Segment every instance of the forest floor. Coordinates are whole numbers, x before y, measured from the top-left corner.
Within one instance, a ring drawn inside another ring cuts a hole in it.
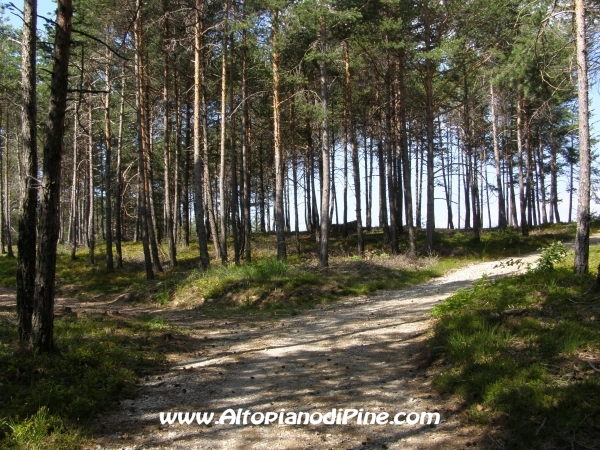
[[[159,448],[202,449],[288,449],[311,448],[360,449],[393,449],[491,447],[482,427],[461,423],[460,400],[456,397],[438,395],[431,383],[437,367],[431,367],[427,340],[432,324],[430,309],[457,291],[486,275],[490,278],[511,275],[523,270],[524,265],[535,262],[539,253],[520,257],[522,265],[512,265],[512,259],[471,264],[426,283],[399,290],[352,298],[287,317],[245,317],[215,318],[200,314],[197,309],[180,310],[152,308],[127,302],[123,295],[111,300],[79,301],[60,298],[56,307],[71,314],[101,312],[117,319],[152,314],[179,331],[165,332],[160,350],[166,353],[168,365],[158,371],[149,372],[140,380],[136,397],[121,401],[117,411],[97,417],[92,427],[94,437],[88,448],[126,449]],[[357,425],[355,417],[346,425],[245,425],[213,424],[228,408],[263,412],[328,413],[334,409],[362,409],[366,412],[388,412],[391,420],[397,412],[439,412],[441,419],[440,425]],[[215,412],[212,425],[160,424],[159,412],[198,412]],[[600,236],[595,235],[591,243],[600,243]]]

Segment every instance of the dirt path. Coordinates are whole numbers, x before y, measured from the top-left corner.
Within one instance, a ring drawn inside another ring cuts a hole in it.
[[[498,267],[498,262],[485,262],[471,265],[422,285],[369,297],[359,297],[294,317],[256,324],[199,319],[191,311],[166,313],[166,320],[183,324],[196,330],[191,337],[181,338],[179,355],[171,355],[174,363],[164,374],[147,376],[142,384],[140,397],[122,402],[121,411],[100,418],[95,448],[256,449],[348,449],[379,448],[398,449],[483,447],[480,432],[460,423],[456,414],[458,405],[437,395],[431,385],[431,378],[424,367],[427,356],[424,342],[431,323],[429,313],[432,307],[485,274],[492,277],[517,273],[517,266]],[[336,409],[363,409],[370,412],[388,412],[391,419],[398,412],[439,412],[441,419],[440,425],[357,425],[355,418],[346,425],[236,425],[160,424],[159,412],[215,412],[214,423],[227,408],[263,412],[319,412],[324,414]],[[523,263],[534,262],[538,254],[522,257]]]

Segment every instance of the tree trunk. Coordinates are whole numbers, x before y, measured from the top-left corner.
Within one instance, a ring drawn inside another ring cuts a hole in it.
[[[503,193],[502,178],[502,173],[500,163],[500,152],[498,140],[497,120],[495,103],[496,105],[496,100],[492,83],[490,83],[490,90],[491,98],[490,102],[491,110],[492,127],[493,137],[494,159],[496,172],[496,185],[498,193],[498,227],[501,229],[505,229],[507,225],[505,202]]]
[[[301,249],[300,248],[299,222],[298,187],[298,158],[295,140],[295,124],[294,97],[290,101],[290,123],[291,131],[290,129],[292,154],[292,179],[293,187],[294,209],[295,227],[294,231],[295,237],[296,253],[300,254]]]
[[[550,223],[560,223],[560,217],[558,211],[557,178],[558,180],[557,153],[557,144],[555,135],[553,129],[551,137],[551,147],[550,178],[551,176],[550,185]]]
[[[523,102],[521,89],[519,87],[517,105],[517,135],[518,157],[518,173],[519,187],[520,209],[520,223],[522,235],[527,236],[528,234],[528,225],[526,213],[526,200],[525,183],[523,173],[523,138],[522,136],[523,108],[522,104]]]
[[[264,154],[263,150],[262,133],[261,135],[259,147],[259,172],[260,194],[259,204],[260,210],[260,233],[266,233],[265,212],[265,195],[264,172]]]
[[[94,156],[93,133],[93,116],[92,95],[88,94],[87,104],[88,108],[88,158],[88,197],[87,201],[88,206],[87,241],[88,249],[89,253],[88,258],[90,265],[95,263],[94,253],[95,249],[94,209]],[[91,83],[87,85],[91,90]]]
[[[227,73],[227,42],[228,26],[229,0],[226,0],[224,7],[224,18],[222,42],[221,79],[221,101],[220,124],[220,163],[219,186],[220,205],[221,251],[220,249],[222,265],[227,265],[227,210],[226,203],[225,180],[226,147],[225,143],[226,139],[226,121]]]
[[[213,191],[211,183],[211,175],[210,168],[208,132],[206,98],[204,89],[201,89],[201,109],[202,131],[203,146],[204,168],[204,183],[203,181],[204,191],[205,205],[208,212],[209,223],[215,257],[218,260],[221,254],[219,242],[219,235],[217,225],[217,220],[215,216],[215,208],[213,200]],[[204,69],[202,63],[200,66],[200,78],[202,86],[204,86]]]
[[[194,205],[196,226],[198,238],[201,267],[206,270],[209,266],[209,261],[206,231],[204,223],[204,201],[202,173],[202,163],[200,153],[201,124],[204,120],[204,114],[200,113],[201,104],[202,80],[203,82],[201,57],[203,26],[202,17],[204,1],[200,0],[196,0],[195,48],[194,71],[195,76],[194,83],[194,183],[195,193],[194,197],[195,201]],[[204,164],[209,164],[207,159]],[[221,231],[225,234],[224,230]]]
[[[273,137],[275,169],[275,201],[274,210],[276,226],[277,250],[277,256],[279,260],[286,260],[286,248],[284,224],[283,196],[284,180],[284,176],[283,151],[281,146],[280,125],[281,118],[279,93],[280,87],[280,79],[279,70],[280,58],[278,38],[279,12],[275,9],[273,12],[272,24],[272,60],[273,82]]]
[[[11,199],[11,192],[8,175],[10,169],[9,150],[9,112],[7,109],[6,128],[6,150],[5,155],[4,186],[4,203],[5,209],[4,213],[5,221],[5,229],[7,249],[7,257],[12,258],[14,257],[12,241],[11,224],[11,214],[12,210]]]
[[[320,246],[319,259],[320,267],[328,267],[328,262],[329,215],[328,214],[330,202],[330,187],[331,183],[330,176],[329,147],[328,120],[328,98],[327,75],[327,68],[325,59],[325,55],[327,44],[327,33],[325,19],[321,17],[320,32],[320,40],[322,59],[320,66],[320,86],[322,106],[322,140],[321,145],[323,174],[322,179],[321,204],[320,241]]]
[[[189,208],[190,192],[189,190],[190,186],[190,149],[192,129],[191,125],[192,109],[190,106],[189,98],[186,98],[185,105],[186,116],[185,135],[185,139],[183,155],[183,167],[182,174],[183,178],[182,183],[181,201],[182,207],[182,222],[184,246],[189,248],[190,242],[190,206]]]
[[[125,84],[124,71],[122,77],[121,96],[119,114],[119,126],[117,146],[117,162],[116,166],[117,178],[117,182],[115,196],[115,236],[116,264],[117,268],[123,268],[122,246],[121,248],[123,231],[122,220],[123,215],[122,210],[122,198],[124,185],[122,163],[123,130],[124,118],[125,90]]]
[[[177,263],[174,229],[171,201],[171,182],[170,129],[169,87],[169,50],[168,46],[169,42],[168,0],[163,0],[163,78],[164,76],[163,91],[164,114],[163,121],[164,149],[163,153],[164,187],[164,197],[165,231],[167,235],[169,250],[170,267],[175,267]],[[181,111],[177,111],[178,116]]]
[[[234,83],[232,62],[234,53],[234,39],[233,32],[229,34],[230,47],[229,52],[232,55],[230,63],[229,76],[229,91],[230,131],[229,137],[230,143],[230,192],[231,226],[234,251],[234,264],[239,266],[241,253],[240,240],[239,193],[237,177],[237,158],[235,140],[235,117],[233,113],[236,109],[234,106],[234,94],[233,87]],[[236,5],[234,1],[232,14],[235,16]]]
[[[369,140],[368,158],[369,164],[368,172],[366,167],[367,163],[367,128],[365,127],[365,176],[366,194],[365,198],[366,218],[366,227],[367,231],[371,231],[372,227],[372,196],[373,188],[372,190],[373,170],[373,147],[372,134]]]
[[[104,135],[105,141],[105,169],[104,173],[105,195],[105,235],[106,257],[106,267],[108,271],[114,270],[113,254],[112,249],[112,216],[111,193],[111,163],[112,141],[110,110],[110,99],[111,83],[110,72],[111,64],[110,51],[107,46],[106,53],[107,60],[106,64],[105,75],[106,92],[104,102],[104,111],[105,131]]]
[[[539,191],[541,195],[542,209],[542,224],[548,224],[547,209],[546,211],[547,201],[545,187],[545,179],[544,160],[544,156],[541,135],[539,141],[537,157],[538,161],[538,168],[540,187]]]
[[[427,199],[426,236],[426,250],[429,254],[433,252],[433,244],[435,225],[434,196],[434,115],[433,92],[433,77],[435,68],[432,59],[427,57],[425,61],[425,72],[426,116],[427,154]],[[430,10],[426,6],[425,17],[425,28],[424,32],[426,53],[432,51],[431,38],[431,27],[429,14]]]
[[[578,274],[588,273],[589,257],[589,240],[591,216],[590,211],[590,192],[591,174],[589,119],[588,95],[587,50],[585,16],[586,18],[585,0],[575,0],[576,42],[578,85],[579,143],[579,167],[580,165],[577,222],[577,229],[575,243],[574,272]]]
[[[390,62],[389,51],[386,54],[385,94],[385,136],[386,163],[389,203],[389,219],[390,223],[389,230],[391,253],[395,255],[399,253],[398,242],[398,227],[397,220],[398,214],[397,191],[394,179],[393,163],[394,159],[394,154],[392,142],[392,73],[392,66]]]
[[[43,163],[43,177],[41,181],[40,202],[39,242],[34,295],[34,308],[32,320],[32,346],[41,351],[48,352],[54,350],[53,332],[56,259],[59,230],[60,182],[65,112],[66,108],[68,81],[68,70],[71,40],[71,21],[73,10],[71,0],[59,0],[58,5],[54,51],[54,63],[51,82],[49,117],[47,124]]]
[[[251,192],[251,188],[250,184],[251,178],[250,168],[251,146],[251,123],[249,117],[249,98],[247,78],[247,51],[246,36],[247,32],[245,28],[242,33],[242,132],[242,161],[243,185],[244,237],[245,241],[244,246],[246,263],[251,264],[251,234],[252,230],[251,223],[251,204],[250,200]],[[244,1],[243,5],[245,17],[246,2]],[[297,226],[297,210],[296,212],[296,228]],[[296,189],[296,184],[294,181],[294,189]]]
[[[149,228],[151,225],[148,215],[147,177],[146,173],[145,164],[147,149],[147,143],[146,134],[148,133],[147,122],[145,117],[144,82],[143,70],[144,70],[142,58],[143,54],[143,38],[141,0],[136,0],[137,16],[134,23],[135,47],[136,100],[137,120],[138,167],[138,175],[139,179],[138,188],[138,209],[137,219],[139,222],[143,247],[146,275],[146,279],[150,280],[154,279],[154,273],[149,241]]]
[[[358,151],[356,139],[356,132],[354,124],[352,96],[352,84],[350,67],[349,48],[348,40],[344,41],[345,69],[346,80],[345,87],[345,100],[347,120],[347,126],[348,138],[350,142],[352,163],[354,185],[355,191],[356,217],[357,245],[357,255],[362,256],[364,252],[364,236],[362,226],[361,191],[360,173]]]
[[[416,237],[414,228],[413,217],[412,192],[411,183],[411,171],[409,155],[407,130],[406,125],[406,93],[404,77],[404,61],[405,53],[403,49],[399,51],[396,74],[399,91],[398,95],[399,99],[397,125],[400,128],[397,133],[400,137],[401,162],[405,213],[409,237],[409,247],[411,255],[416,253]]]
[[[33,300],[35,281],[36,245],[37,178],[38,174],[37,143],[37,112],[36,89],[37,78],[36,71],[37,44],[36,34],[37,12],[37,0],[24,0],[24,24],[22,30],[22,53],[21,76],[22,98],[22,162],[23,172],[21,177],[19,219],[17,277],[17,307],[19,340],[21,344],[27,344],[30,339],[32,328]]]

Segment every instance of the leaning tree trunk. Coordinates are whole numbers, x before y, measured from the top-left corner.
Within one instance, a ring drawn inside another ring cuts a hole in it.
[[[49,116],[44,147],[43,168],[43,177],[41,181],[40,192],[41,201],[39,229],[39,242],[34,297],[34,309],[32,321],[32,346],[41,351],[48,352],[53,350],[54,303],[57,244],[60,227],[59,219],[61,163],[68,84],[68,69],[71,40],[71,20],[73,11],[72,0],[59,0],[54,49],[54,65],[52,75],[50,98]]]
[[[590,211],[590,144],[588,98],[587,50],[585,20],[585,0],[575,0],[576,34],[577,32],[576,43],[578,80],[579,130],[579,163],[580,167],[579,182],[577,224],[577,230],[575,242],[574,272],[578,274],[588,273],[589,257]]]
[[[17,277],[17,306],[19,339],[21,344],[28,344],[31,335],[36,255],[36,233],[37,187],[35,182],[38,176],[37,145],[36,58],[36,46],[37,0],[24,0],[24,25],[22,29],[22,55],[21,76],[22,98],[22,164],[24,173],[21,177],[19,219]]]

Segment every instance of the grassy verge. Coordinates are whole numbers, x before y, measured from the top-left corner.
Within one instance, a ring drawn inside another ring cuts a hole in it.
[[[319,269],[316,264],[316,246],[313,238],[305,234],[300,239],[300,253],[292,253],[286,262],[278,262],[272,255],[272,249],[276,247],[271,235],[257,236],[254,244],[257,251],[252,265],[228,266],[215,265],[207,272],[195,270],[170,274],[161,283],[158,298],[164,304],[171,302],[174,307],[199,307],[208,314],[222,314],[226,308],[229,312],[268,311],[273,314],[286,314],[341,298],[369,294],[381,289],[397,289],[424,282],[469,262],[494,259],[525,254],[546,246],[556,240],[570,240],[574,235],[574,225],[558,224],[534,230],[526,237],[513,230],[483,232],[479,242],[474,241],[472,232],[453,230],[438,230],[435,235],[435,245],[440,253],[434,257],[408,257],[404,255],[391,256],[381,233],[376,231],[366,234],[366,245],[364,257],[359,257],[354,254],[355,237],[332,236],[330,266],[326,269]],[[424,233],[418,232],[418,244],[424,243]],[[408,248],[408,242],[401,241],[402,250]],[[290,247],[294,247],[292,238],[287,242]]]
[[[238,309],[242,312],[253,310],[264,310],[276,313],[293,314],[296,310],[309,308],[341,298],[369,294],[381,289],[397,289],[410,285],[426,281],[432,277],[439,276],[454,265],[448,261],[440,261],[435,258],[411,259],[405,256],[394,256],[384,255],[368,260],[357,258],[349,258],[332,262],[330,268],[322,269],[304,264],[293,264],[270,258],[261,259],[250,265],[211,268],[208,272],[194,271],[183,280],[175,284],[172,296],[174,306],[201,306],[205,312]]]
[[[482,280],[471,288],[461,291],[434,309],[433,315],[437,320],[431,345],[434,350],[435,372],[435,385],[440,392],[458,395],[464,403],[464,419],[487,427],[489,437],[506,448],[522,449],[539,448],[595,448],[600,439],[600,373],[592,367],[600,368],[600,291],[593,276],[573,275],[570,258],[553,269],[532,271],[522,276],[492,281]],[[600,261],[600,246],[592,247],[590,267],[595,269]]]
[[[126,319],[108,316],[90,316],[76,317],[72,314],[55,320],[55,335],[58,352],[52,355],[24,353],[17,348],[16,324],[3,313],[0,318],[0,389],[2,400],[0,404],[0,448],[15,449],[64,449],[79,448],[84,443],[87,423],[94,415],[117,405],[118,400],[133,397],[137,376],[162,366],[165,360],[159,351],[167,327],[159,321]]]

